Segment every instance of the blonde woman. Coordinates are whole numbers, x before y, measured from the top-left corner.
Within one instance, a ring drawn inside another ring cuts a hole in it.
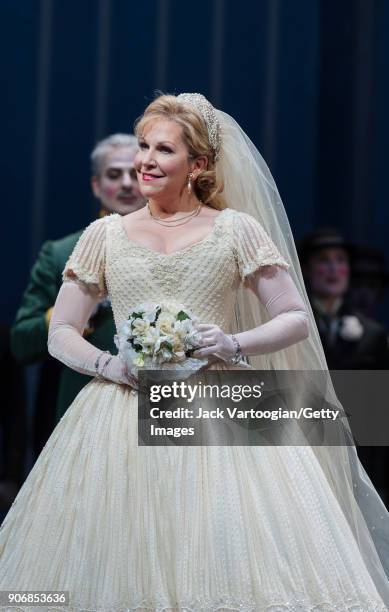
[[[136,127],[139,145],[135,163],[141,191],[148,201],[146,207],[123,217],[115,214],[93,222],[84,232],[65,266],[62,286],[52,316],[49,335],[49,352],[71,368],[97,377],[81,391],[53,433],[5,519],[0,532],[0,589],[69,591],[71,610],[106,611],[142,610],[163,611],[370,611],[388,609],[389,589],[386,573],[388,532],[388,514],[361,467],[353,447],[270,446],[154,447],[137,445],[137,384],[119,357],[100,352],[81,336],[96,301],[109,294],[117,328],[137,303],[176,299],[200,318],[198,347],[193,356],[208,360],[209,368],[239,367],[241,355],[258,369],[327,369],[305,290],[290,229],[276,186],[258,151],[231,117],[216,109],[200,94],[160,96],[147,107]],[[344,440],[350,432],[344,424]]]

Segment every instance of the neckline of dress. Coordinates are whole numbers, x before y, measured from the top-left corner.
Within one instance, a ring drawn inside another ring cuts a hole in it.
[[[198,241],[181,249],[173,251],[166,253],[152,249],[135,241],[129,237],[127,233],[123,224],[121,215],[117,214],[118,222],[123,236],[129,244],[136,248],[160,257],[167,257],[181,254],[186,252],[205,243],[210,240],[213,236],[219,223],[221,218],[225,212],[232,209],[226,208],[218,213],[215,218],[213,222],[212,227],[210,231],[205,237]]]

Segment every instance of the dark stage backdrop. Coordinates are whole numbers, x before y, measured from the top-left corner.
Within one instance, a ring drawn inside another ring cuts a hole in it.
[[[389,2],[382,0],[212,0],[189,3],[178,0],[0,0],[0,47],[2,90],[1,107],[2,129],[2,224],[1,255],[3,263],[1,321],[11,323],[37,251],[45,239],[57,238],[83,227],[95,217],[97,210],[89,189],[89,153],[96,140],[112,132],[128,131],[157,88],[165,92],[200,91],[217,106],[235,116],[263,154],[277,181],[296,239],[318,223],[338,224],[348,237],[368,241],[383,248],[388,258],[387,146],[389,134],[389,36]]]

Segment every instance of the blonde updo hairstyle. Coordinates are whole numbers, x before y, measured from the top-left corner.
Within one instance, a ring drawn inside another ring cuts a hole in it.
[[[206,168],[200,172],[196,180],[192,182],[194,192],[199,201],[219,210],[226,208],[226,204],[222,194],[224,186],[222,181],[217,175],[214,159],[214,153],[210,145],[207,128],[201,114],[194,108],[185,104],[173,95],[160,95],[146,108],[143,114],[135,123],[134,130],[137,137],[141,136],[147,124],[151,121],[162,118],[177,122],[183,129],[183,139],[188,149],[190,159],[194,159],[200,156],[206,156],[208,161]]]

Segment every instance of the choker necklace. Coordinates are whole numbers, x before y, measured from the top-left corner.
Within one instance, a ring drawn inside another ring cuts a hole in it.
[[[146,203],[147,207],[152,220],[161,225],[172,227],[188,222],[192,218],[198,215],[201,209],[201,203],[199,203],[197,207],[192,211],[188,214],[178,218],[172,219],[165,219],[155,216],[152,212],[150,207],[149,202]]]

